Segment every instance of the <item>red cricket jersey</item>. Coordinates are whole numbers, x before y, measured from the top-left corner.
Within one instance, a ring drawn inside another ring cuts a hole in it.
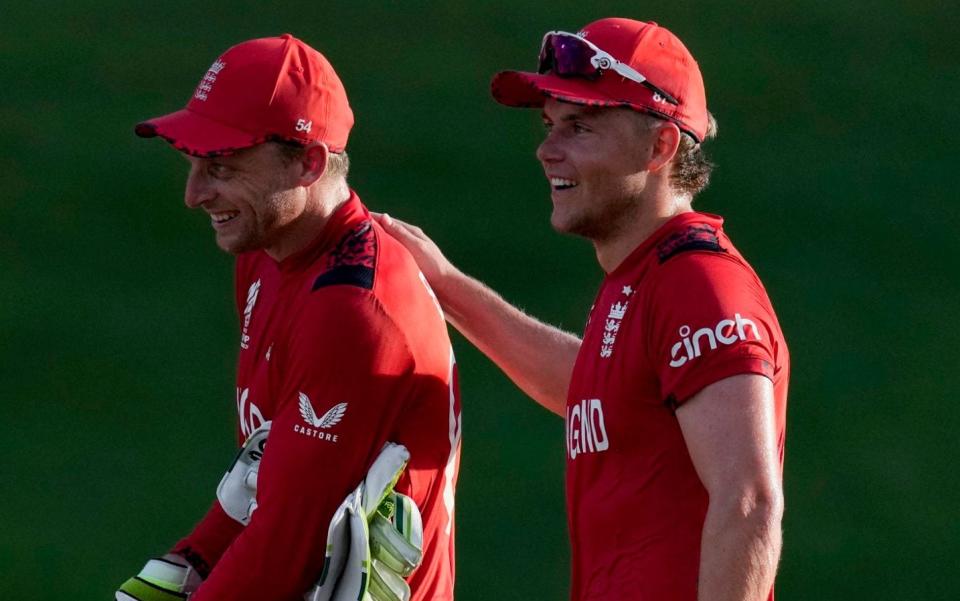
[[[782,332],[762,283],[721,229],[722,218],[700,213],[684,213],[670,220],[639,246],[604,281],[592,309],[572,377],[566,410],[568,518],[573,558],[571,600],[576,601],[696,601],[701,537],[709,497],[693,468],[674,409],[708,385],[733,375],[753,373],[768,377],[774,382],[779,453],[782,469],[789,358]]]
[[[236,265],[236,296],[241,328],[236,395],[240,441],[267,419],[273,422],[258,476],[258,507],[246,529],[225,515],[217,502],[189,536],[174,548],[210,574],[191,600],[284,601],[299,599],[321,576],[329,521],[344,497],[358,485],[387,440],[406,445],[412,458],[396,489],[414,499],[423,514],[425,559],[409,581],[413,600],[450,600],[454,592],[454,489],[458,473],[460,445],[460,405],[455,362],[441,310],[410,254],[374,221],[354,193],[307,249],[278,263],[261,251],[239,255]]]

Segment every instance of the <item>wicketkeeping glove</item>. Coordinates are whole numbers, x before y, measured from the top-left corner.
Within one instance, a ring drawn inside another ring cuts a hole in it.
[[[335,513],[329,525],[323,573],[318,583],[304,598],[308,601],[407,601],[411,591],[404,579],[420,563],[422,556],[422,523],[419,511],[412,499],[392,490],[409,460],[409,452],[402,445],[387,443],[361,484],[348,495]]]
[[[370,531],[369,538],[370,552],[372,563],[369,593],[375,601],[406,601],[411,594],[404,578],[409,577],[422,560],[422,539],[423,533],[421,516],[418,508],[410,497],[391,491],[380,505],[369,522]]]
[[[115,594],[116,601],[184,601],[200,584],[202,579],[183,557],[175,554],[168,554],[160,558],[150,559],[138,575],[126,581]]]
[[[361,483],[341,504],[329,523],[324,568],[318,584],[305,595],[306,601],[407,601],[411,595],[405,579],[420,563],[422,556],[422,518],[413,499],[392,490],[409,460],[409,452],[402,445],[387,443]],[[256,493],[258,471],[271,425],[268,421],[250,435],[222,479],[217,490],[218,501],[228,515],[244,525],[248,524],[257,506]]]
[[[247,439],[219,484],[217,491],[217,497],[226,514],[246,526],[257,506],[255,493],[256,493],[258,471],[271,425],[268,421],[255,430]]]

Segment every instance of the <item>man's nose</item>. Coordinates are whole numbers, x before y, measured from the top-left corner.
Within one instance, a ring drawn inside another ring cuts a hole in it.
[[[185,187],[184,203],[187,207],[193,209],[197,208],[212,199],[215,195],[214,189],[209,179],[196,167],[192,167],[188,175]]]
[[[563,160],[563,154],[552,133],[549,133],[537,148],[536,155],[539,161],[543,163],[555,163]]]

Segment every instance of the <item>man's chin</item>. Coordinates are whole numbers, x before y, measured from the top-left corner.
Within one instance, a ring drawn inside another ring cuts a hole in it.
[[[598,223],[587,218],[559,220],[552,217],[551,224],[554,230],[561,234],[573,236],[585,239],[591,242],[596,243],[608,239],[610,235],[610,231],[602,227]]]
[[[558,211],[555,205],[550,217],[550,223],[552,228],[557,232],[563,234],[568,233],[568,228],[569,226],[567,217],[558,212]]]
[[[561,214],[555,208],[550,219],[552,228],[557,232],[561,234],[580,236],[584,236],[583,230],[584,226],[581,219],[577,219],[576,216]]]
[[[224,236],[218,233],[215,238],[216,243],[220,250],[233,255],[238,255],[255,249],[255,246],[247,240],[241,240],[231,236]]]

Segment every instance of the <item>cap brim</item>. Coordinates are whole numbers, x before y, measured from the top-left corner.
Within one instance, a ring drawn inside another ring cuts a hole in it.
[[[591,106],[614,107],[622,107],[646,113],[676,123],[681,130],[687,132],[698,142],[702,141],[704,135],[696,133],[677,116],[669,114],[657,107],[640,99],[628,99],[603,92],[603,86],[586,79],[561,77],[553,74],[541,74],[519,71],[504,71],[496,74],[491,82],[491,92],[495,100],[504,105],[514,107],[537,108],[543,107],[546,99],[551,98],[568,103]]]
[[[495,100],[504,105],[514,107],[542,107],[547,98],[554,98],[560,101],[601,106],[625,106],[631,103],[613,98],[601,92],[596,85],[584,79],[560,77],[556,75],[517,71],[504,71],[496,74],[491,82],[491,92]]]
[[[182,152],[195,156],[214,156],[230,154],[236,151],[253,146],[263,141],[250,133],[224,125],[187,108],[139,123],[135,127],[135,134],[144,138],[160,137]]]

